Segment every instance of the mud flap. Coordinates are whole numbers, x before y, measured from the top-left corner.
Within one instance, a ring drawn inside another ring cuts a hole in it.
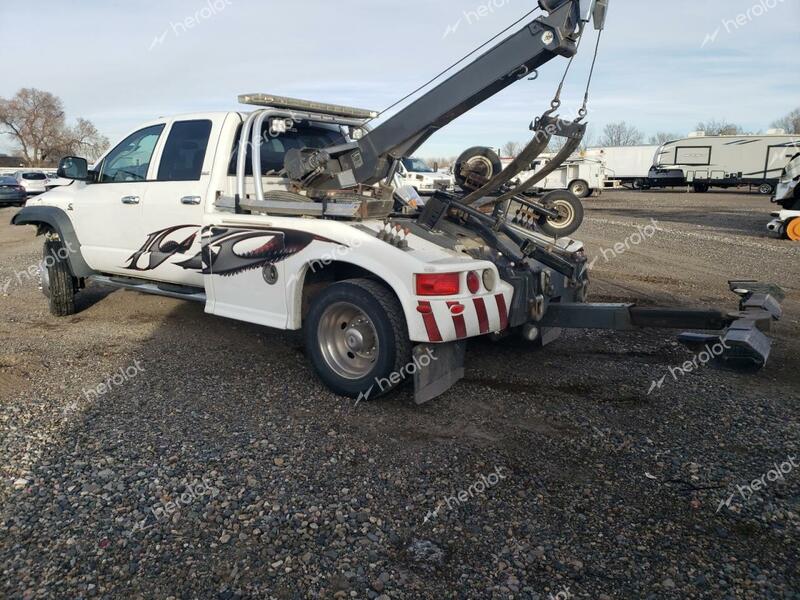
[[[421,366],[414,372],[415,403],[419,405],[427,402],[446,392],[456,383],[464,377],[464,360],[466,345],[464,341],[439,344],[419,344],[413,348],[413,359],[416,364]]]

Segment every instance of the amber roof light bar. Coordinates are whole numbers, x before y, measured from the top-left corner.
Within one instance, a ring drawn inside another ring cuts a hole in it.
[[[239,102],[243,104],[293,110],[314,112],[347,118],[360,119],[372,119],[378,117],[379,113],[375,111],[305,100],[260,93],[244,94],[238,97]]]

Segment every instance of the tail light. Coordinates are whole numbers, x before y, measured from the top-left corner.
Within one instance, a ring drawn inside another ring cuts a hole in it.
[[[418,296],[443,296],[456,295],[460,293],[460,273],[439,273],[435,274],[416,274],[416,292]]]
[[[480,289],[480,280],[476,272],[470,271],[467,275],[466,279],[468,291],[473,294],[477,294]]]

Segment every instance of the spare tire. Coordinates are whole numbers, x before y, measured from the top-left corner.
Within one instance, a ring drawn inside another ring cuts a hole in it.
[[[454,174],[457,185],[466,191],[473,191],[479,189],[487,181],[503,170],[500,158],[492,149],[485,147],[472,147],[463,152],[458,158],[454,168]]]

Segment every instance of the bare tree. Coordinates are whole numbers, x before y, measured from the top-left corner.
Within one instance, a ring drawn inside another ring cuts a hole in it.
[[[775,121],[772,126],[775,128],[785,129],[788,134],[800,134],[800,108],[797,108],[782,118]]]
[[[681,139],[683,136],[679,134],[670,133],[664,132],[658,132],[654,135],[650,136],[649,141],[650,145],[662,145],[669,141]]]
[[[643,134],[635,127],[624,122],[608,124],[604,129],[604,133],[599,142],[601,146],[631,146],[641,144],[643,140]]]
[[[553,136],[549,142],[546,152],[554,154],[560,152],[567,142],[567,138]]]
[[[704,131],[708,136],[727,135],[742,135],[746,133],[742,127],[724,120],[720,121],[712,119],[705,122],[701,122],[697,124],[696,129],[698,131]]]
[[[74,126],[67,126],[62,101],[52,93],[32,88],[23,88],[10,100],[0,98],[0,132],[12,138],[19,147],[26,165],[31,166],[40,166],[58,159],[67,154],[82,153],[92,160],[96,159],[108,146],[108,139],[100,135],[93,123],[80,118]]]
[[[456,157],[434,157],[432,158],[426,158],[425,160],[432,168],[435,166],[442,171],[442,169],[447,170],[451,168],[456,162]]]
[[[510,158],[514,158],[521,152],[523,145],[518,142],[510,141],[502,146],[501,151],[503,157]]]

